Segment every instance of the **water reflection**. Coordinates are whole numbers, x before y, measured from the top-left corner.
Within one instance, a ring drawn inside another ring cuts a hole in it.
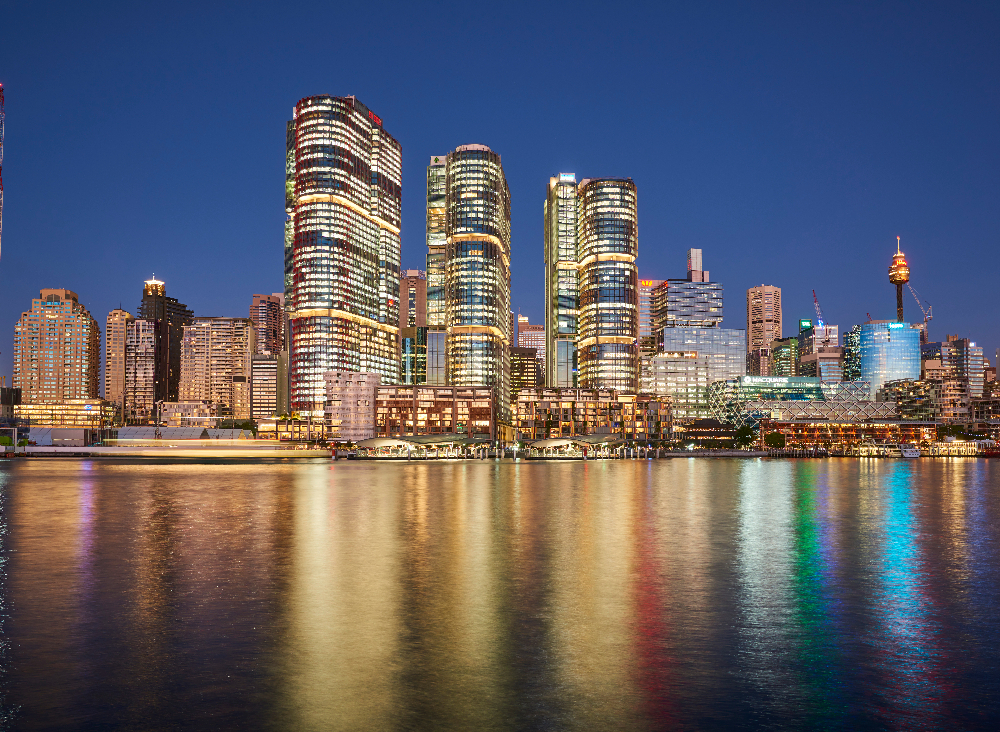
[[[1000,586],[997,518],[1000,477],[987,461],[776,461],[681,459],[574,463],[311,463],[292,465],[156,465],[77,461],[0,463],[0,512],[3,632],[0,658],[7,695],[0,700],[15,729],[353,729],[824,729],[995,728],[999,723],[997,677]]]

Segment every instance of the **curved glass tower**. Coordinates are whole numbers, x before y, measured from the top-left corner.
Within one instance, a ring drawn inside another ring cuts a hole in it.
[[[401,146],[383,129],[381,119],[353,97],[311,96],[298,101],[286,143],[294,147],[294,173],[285,197],[289,198],[291,251],[286,260],[287,304],[291,335],[289,374],[291,411],[322,417],[325,405],[325,371],[336,370],[380,374],[385,383],[398,383],[398,307],[400,242]]]
[[[630,179],[591,179],[581,181],[578,188],[579,323],[578,359],[580,387],[588,389],[614,389],[624,393],[636,393],[639,385],[638,324],[637,225],[636,187]]]
[[[447,330],[447,379],[451,386],[493,386],[500,420],[509,420],[510,274],[510,195],[499,155],[483,145],[463,145],[446,156],[446,218],[445,319]]]

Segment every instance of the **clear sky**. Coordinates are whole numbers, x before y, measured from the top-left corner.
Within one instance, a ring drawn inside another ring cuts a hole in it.
[[[154,274],[198,315],[247,316],[251,295],[281,290],[285,124],[297,99],[312,94],[355,95],[377,114],[403,147],[403,266],[423,269],[425,168],[429,157],[468,143],[486,144],[501,154],[512,195],[513,307],[539,323],[542,316],[542,204],[550,174],[633,177],[639,190],[639,275],[652,278],[683,277],[688,247],[703,248],[705,267],[726,288],[726,327],[745,327],[745,289],[761,282],[783,287],[786,336],[798,317],[811,317],[814,287],[828,321],[845,329],[868,318],[894,318],[894,291],[886,275],[898,234],[911,263],[912,283],[933,306],[932,339],[956,332],[980,341],[991,359],[1000,342],[1000,41],[1000,6],[996,3],[711,3],[272,3],[1,3],[0,8],[0,78],[6,90],[5,201],[0,284],[0,374],[10,375],[14,323],[42,286],[74,289],[101,324],[118,303],[135,312],[144,279]],[[907,293],[907,318],[922,317]]]

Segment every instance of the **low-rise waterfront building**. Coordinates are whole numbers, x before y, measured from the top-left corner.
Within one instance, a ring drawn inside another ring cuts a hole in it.
[[[375,436],[376,394],[382,377],[378,374],[337,371],[331,371],[324,375],[326,387],[326,420],[330,437],[336,441],[358,442]]]
[[[488,439],[508,441],[510,433],[509,423],[502,423],[493,388],[488,386],[460,387],[418,386],[400,386],[379,386],[376,397],[375,437],[384,437],[444,434],[460,434],[470,437],[484,437]]]
[[[23,424],[44,427],[100,429],[114,425],[115,411],[114,405],[99,399],[70,399],[57,402],[47,402],[23,403],[14,407],[14,418]]]
[[[518,439],[534,440],[593,435],[616,435],[626,440],[645,441],[669,440],[671,431],[671,400],[650,395],[625,395],[609,390],[565,389],[525,389],[518,395],[516,405],[515,433]]]
[[[210,402],[200,401],[184,401],[180,402],[163,402],[159,409],[159,423],[168,427],[215,428],[218,418],[216,406]]]

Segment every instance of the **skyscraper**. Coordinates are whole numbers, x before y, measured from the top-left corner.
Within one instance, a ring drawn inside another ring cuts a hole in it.
[[[143,295],[139,308],[139,318],[148,321],[155,326],[156,348],[156,367],[154,401],[177,401],[180,376],[180,347],[184,326],[191,322],[194,313],[176,299],[165,295],[165,283],[154,278],[144,282]]]
[[[770,345],[772,341],[782,339],[782,321],[781,288],[764,284],[747,289],[747,332],[748,374],[759,376],[771,375],[770,358]]]
[[[22,313],[15,327],[12,387],[21,389],[21,404],[57,402],[73,399],[94,399],[99,398],[100,330],[95,319],[79,302],[77,293],[64,289],[41,289],[39,298],[32,300],[31,310]]]
[[[252,320],[243,318],[205,317],[194,319],[192,323],[184,328],[182,347],[180,393],[180,401],[204,401],[216,404],[219,416],[248,420],[251,415],[251,357],[255,349],[255,334]]]
[[[296,106],[287,143],[294,151],[294,173],[285,200],[291,216],[291,256],[286,261],[286,280],[291,288],[286,301],[291,331],[290,375],[291,409],[305,416],[323,417],[326,400],[324,374],[332,370],[380,374],[384,383],[397,383],[399,375],[398,312],[400,246],[401,145],[383,129],[382,120],[354,97],[323,96],[304,97]]]
[[[399,328],[416,327],[425,327],[427,323],[427,282],[425,270],[404,270],[401,276],[399,298]]]
[[[126,344],[127,327],[129,323],[134,322],[134,317],[126,311],[120,308],[111,311],[106,318],[105,340],[104,400],[115,404],[120,418],[124,415]]]
[[[860,380],[870,383],[872,397],[886,382],[907,379],[920,379],[921,367],[920,328],[907,323],[884,321],[869,321],[861,326],[859,337],[860,359]]]
[[[445,268],[447,252],[446,217],[446,156],[433,156],[427,169],[426,214],[426,242],[428,250],[426,264],[426,326],[434,328],[445,328]]]
[[[551,176],[544,208],[545,290],[545,330],[546,334],[545,363],[546,385],[555,388],[576,388],[578,371],[577,356],[579,282],[578,276],[577,225],[577,185],[574,173],[560,173],[556,178]]]
[[[496,396],[500,421],[509,420],[510,274],[510,195],[499,155],[485,145],[462,145],[446,156],[446,215],[445,322],[447,329],[447,380],[452,386],[490,386]]]
[[[265,295],[259,294],[253,294],[249,315],[250,319],[254,324],[256,339],[255,352],[259,354],[277,354],[283,350],[284,337],[283,328],[284,324],[283,299],[280,294]]]
[[[161,323],[139,319],[127,322],[125,338],[123,421],[127,424],[147,424],[155,416],[156,400],[158,335]]]
[[[577,254],[579,266],[579,333],[577,346],[580,387],[590,389],[613,389],[626,393],[637,393],[639,384],[638,323],[638,279],[636,260],[638,251],[636,186],[631,179],[605,179],[581,180],[577,190]]]

